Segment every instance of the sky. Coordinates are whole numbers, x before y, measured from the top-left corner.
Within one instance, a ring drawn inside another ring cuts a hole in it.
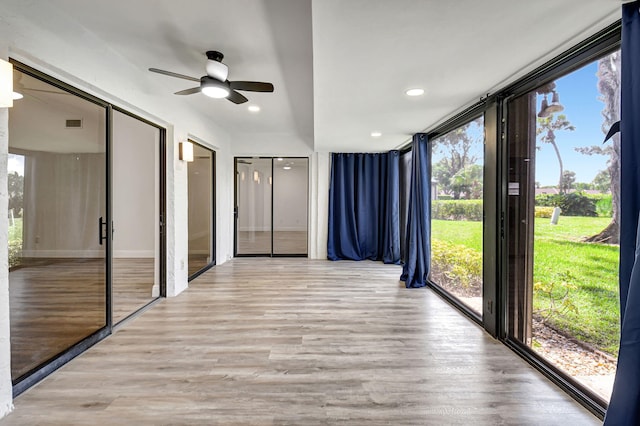
[[[563,163],[563,168],[576,173],[576,183],[591,183],[598,172],[606,169],[607,156],[597,155],[590,156],[576,152],[575,147],[603,146],[604,134],[601,129],[603,118],[601,113],[605,104],[599,100],[600,95],[597,86],[598,80],[597,75],[597,60],[556,80],[556,91],[559,95],[560,104],[564,105],[564,111],[558,114],[564,114],[575,129],[574,131],[555,131],[556,141]],[[545,143],[537,142],[540,148],[536,152],[536,170],[535,181],[539,182],[541,186],[557,186],[560,175],[559,165],[555,151],[552,145]],[[472,151],[479,159],[478,164],[482,164],[482,138],[483,133],[482,128],[472,125],[467,131],[477,142]],[[432,160],[434,164],[442,158],[442,152],[434,152]],[[539,112],[543,96],[538,96],[537,106]],[[551,103],[551,95],[548,95],[548,102]]]
[[[607,156],[598,155],[588,156],[575,151],[574,147],[595,145],[603,146],[604,134],[601,128],[603,119],[601,112],[604,106],[603,102],[598,99],[600,95],[597,86],[597,60],[555,81],[560,102],[564,107],[563,113],[574,127],[576,131],[555,131],[556,140],[562,159],[565,171],[569,170],[576,173],[576,182],[590,183],[599,171],[606,169]],[[542,143],[536,154],[536,175],[535,180],[543,186],[556,185],[559,179],[559,164],[553,146],[549,144]],[[538,104],[538,109],[543,98],[539,97]],[[548,102],[552,101],[549,96]]]

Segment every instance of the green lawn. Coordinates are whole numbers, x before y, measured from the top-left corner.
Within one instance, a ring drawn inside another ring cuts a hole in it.
[[[14,224],[9,226],[8,238],[9,244],[15,243],[22,242],[22,218],[14,218]]]
[[[582,243],[581,239],[601,231],[609,222],[609,218],[569,217],[562,216],[557,225],[551,225],[549,219],[541,218],[536,220],[534,250],[534,282],[559,282],[561,273],[570,273],[572,284],[577,288],[569,290],[568,299],[577,308],[577,312],[568,311],[560,315],[555,315],[548,320],[558,328],[566,331],[582,341],[589,343],[603,351],[613,354],[617,354],[619,330],[618,267],[619,247],[599,244]],[[481,251],[482,239],[482,222],[471,222],[432,220],[432,237],[440,239]],[[542,294],[535,294],[534,299],[534,310],[548,308],[548,299]],[[561,288],[557,288],[553,293],[559,304],[565,291]]]

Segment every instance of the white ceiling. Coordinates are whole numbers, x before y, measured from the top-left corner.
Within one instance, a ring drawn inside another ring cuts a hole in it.
[[[245,135],[290,135],[317,151],[383,151],[404,145],[413,133],[426,130],[529,71],[620,18],[620,0],[463,0],[445,1],[439,0],[121,0],[101,1],[73,0],[50,0],[45,3],[20,0],[7,0],[0,8],[0,25],[29,19],[35,7],[48,7],[47,27],[71,47],[86,40],[66,35],[64,27],[71,21],[85,30],[93,42],[100,39],[108,50],[130,66],[146,82],[140,90],[169,105],[194,107],[234,137]],[[276,91],[272,94],[244,92],[251,101],[243,105],[207,98],[202,93],[179,98],[171,93],[197,84],[149,72],[150,66],[196,77],[203,76],[206,50],[223,51],[231,80],[253,80],[273,82]],[[425,88],[425,96],[409,99],[403,91],[416,86]],[[245,107],[250,104],[258,104],[262,111],[252,115]],[[369,136],[373,130],[382,132],[380,139]]]

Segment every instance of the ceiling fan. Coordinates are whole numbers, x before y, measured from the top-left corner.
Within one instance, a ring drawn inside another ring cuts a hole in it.
[[[217,51],[207,51],[206,75],[199,78],[192,77],[185,75],[155,68],[149,68],[149,71],[200,83],[199,86],[175,92],[176,95],[188,95],[201,92],[207,96],[215,98],[226,98],[230,101],[236,104],[241,104],[249,100],[236,90],[259,92],[273,92],[274,88],[273,84],[265,82],[245,81],[231,81],[227,80],[228,72],[228,67],[222,61],[224,55]]]

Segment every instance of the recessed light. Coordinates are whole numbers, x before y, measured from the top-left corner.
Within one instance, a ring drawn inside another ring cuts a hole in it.
[[[375,132],[371,132],[371,137],[375,137],[375,138],[383,136],[382,135],[382,133],[377,131],[373,131]]]
[[[256,105],[251,105],[247,107],[250,112],[258,112],[260,111],[260,107]]]
[[[424,94],[424,89],[420,88],[411,88],[413,89],[408,89],[405,93],[409,96],[420,96]]]
[[[283,158],[279,157],[278,159],[277,157],[277,161],[283,161]]]
[[[286,170],[290,170],[291,168],[291,166],[284,166],[283,169]]]

